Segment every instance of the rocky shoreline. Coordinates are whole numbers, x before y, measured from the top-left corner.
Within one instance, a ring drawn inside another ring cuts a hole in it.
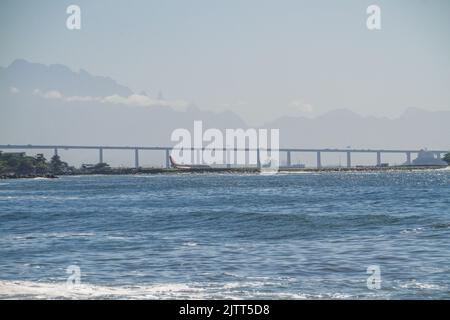
[[[58,176],[51,174],[18,174],[13,173],[9,174],[4,174],[0,175],[0,180],[3,179],[23,179],[42,178],[53,179],[58,178]]]
[[[142,168],[138,169],[130,168],[125,168],[115,169],[111,169],[106,171],[100,171],[86,172],[82,171],[78,172],[73,172],[66,174],[57,175],[53,174],[20,174],[12,173],[0,175],[0,179],[25,179],[42,178],[53,179],[64,176],[83,175],[122,175],[145,174],[171,174],[194,173],[218,173],[241,174],[255,174],[260,172],[260,170],[256,168],[196,168],[186,169],[164,168]],[[296,172],[314,173],[315,172],[383,172],[433,170],[446,168],[448,166],[400,166],[382,167],[368,166],[366,167],[351,167],[353,168],[339,167],[309,168],[303,168],[283,167],[279,168],[279,172],[289,173]]]

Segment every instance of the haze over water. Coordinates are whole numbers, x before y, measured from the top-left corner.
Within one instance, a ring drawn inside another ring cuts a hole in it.
[[[360,173],[321,173],[281,174],[273,176],[220,174],[137,175],[130,176],[72,176],[49,180],[43,179],[4,180],[0,182],[0,298],[260,298],[312,299],[317,298],[354,298],[425,299],[450,298],[450,210],[450,170],[435,170],[418,172]],[[381,290],[367,289],[367,268],[377,264],[381,270]],[[70,290],[65,285],[68,265],[78,265],[81,270],[81,285]]]

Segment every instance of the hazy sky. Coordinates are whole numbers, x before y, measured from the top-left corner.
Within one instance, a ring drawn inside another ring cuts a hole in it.
[[[364,115],[396,116],[409,107],[418,107],[430,110],[450,110],[450,0],[412,0],[272,1],[253,0],[127,1],[16,1],[2,0],[0,6],[0,66],[5,67],[17,58],[48,64],[61,63],[75,70],[82,68],[94,74],[110,76],[138,93],[143,89],[154,97],[160,89],[168,99],[182,99],[196,104],[199,108],[213,110],[230,109],[242,116],[249,124],[258,124],[283,115],[317,115],[333,109],[346,108]],[[66,7],[74,3],[81,7],[82,30],[72,32],[66,28]],[[382,31],[369,31],[366,27],[366,7],[374,3],[381,7]]]

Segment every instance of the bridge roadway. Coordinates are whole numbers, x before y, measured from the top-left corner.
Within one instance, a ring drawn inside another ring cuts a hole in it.
[[[165,164],[167,168],[171,167],[169,159],[170,151],[176,149],[180,150],[183,148],[178,148],[163,146],[107,146],[99,145],[95,146],[77,145],[30,145],[9,144],[7,145],[0,145],[0,150],[27,150],[31,149],[46,150],[54,150],[54,154],[57,155],[59,149],[64,150],[85,149],[90,150],[94,149],[99,151],[99,163],[103,163],[103,150],[134,150],[135,168],[139,168],[139,150],[165,151]],[[322,168],[322,153],[345,153],[347,162],[346,164],[349,169],[352,165],[351,157],[352,153],[372,153],[376,154],[376,163],[379,167],[382,163],[381,155],[386,153],[405,154],[406,158],[405,165],[411,165],[411,155],[418,153],[423,150],[407,149],[337,149],[321,148],[317,149],[311,148],[280,148],[279,152],[286,152],[286,166],[291,167],[291,157],[292,153],[316,153],[316,168]],[[227,152],[231,150],[238,151],[258,151],[258,166],[260,166],[259,153],[261,149],[243,148],[235,148],[231,149],[223,148],[222,151]],[[426,150],[429,152],[434,153],[437,157],[441,158],[443,154],[447,153],[447,150]],[[182,150],[215,150],[215,148],[206,148],[193,147],[189,148],[185,148]]]

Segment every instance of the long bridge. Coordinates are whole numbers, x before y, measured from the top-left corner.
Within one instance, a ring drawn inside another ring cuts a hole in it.
[[[99,163],[104,163],[103,150],[129,150],[134,152],[135,168],[139,168],[139,151],[144,150],[149,150],[165,152],[165,165],[167,169],[171,166],[169,161],[170,151],[178,148],[163,146],[107,146],[99,145],[95,146],[77,145],[30,145],[9,144],[5,145],[0,145],[0,150],[53,150],[54,154],[58,156],[58,150],[98,150],[99,156]],[[376,155],[376,165],[381,167],[382,161],[382,154],[405,154],[405,165],[412,165],[411,155],[424,150],[406,149],[337,149],[291,148],[280,148],[279,153],[286,153],[286,166],[291,167],[291,157],[293,153],[316,153],[316,168],[322,168],[322,155],[325,153],[342,153],[346,154],[346,166],[350,168],[352,164],[351,158],[353,153],[370,153]],[[258,151],[258,166],[260,166],[259,155],[259,149],[243,148],[233,148],[231,149],[223,148],[222,151],[227,152],[231,150],[238,151]],[[447,154],[448,150],[427,150],[427,152],[435,154],[436,158],[441,158],[443,154]],[[195,147],[183,148],[183,150],[219,150],[221,149]]]

